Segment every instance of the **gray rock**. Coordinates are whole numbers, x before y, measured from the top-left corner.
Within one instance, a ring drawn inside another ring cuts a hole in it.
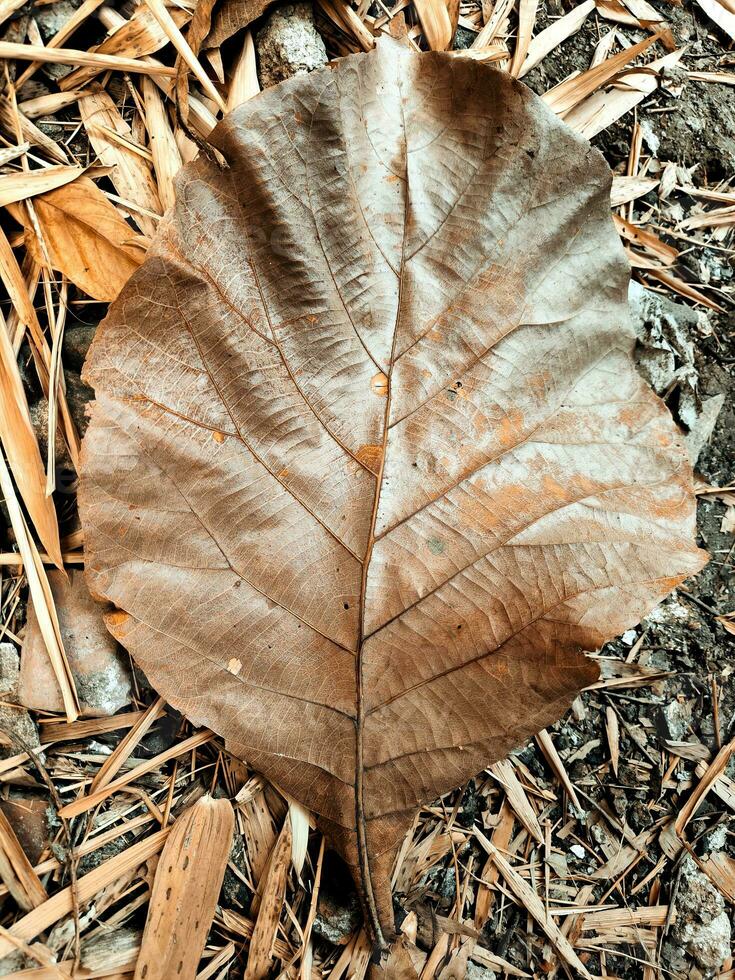
[[[127,659],[105,627],[102,608],[89,594],[82,571],[70,570],[66,576],[56,570],[50,570],[49,581],[56,606],[61,634],[78,694],[82,713],[93,717],[113,715],[130,701],[133,686]],[[31,604],[22,648],[19,693],[20,703],[33,710],[56,712],[64,711],[61,692],[51,665],[35,611]]]
[[[40,5],[34,10],[33,14],[44,42],[48,42],[70,19],[81,4],[82,0],[55,0],[53,4]]]
[[[692,703],[674,700],[669,703],[660,707],[657,721],[660,732],[664,737],[676,741],[683,739],[692,721]]]
[[[360,921],[362,915],[358,897],[354,891],[337,897],[325,889],[320,892],[318,899],[317,914],[314,921],[313,928],[314,932],[331,943],[337,945],[345,944]]]
[[[22,752],[26,745],[37,752],[40,748],[40,743],[38,731],[28,711],[23,706],[6,703],[0,703],[0,759],[9,758]]]
[[[48,446],[48,421],[49,405],[46,397],[42,397],[29,408],[32,428],[36,436],[44,466],[46,465]],[[55,458],[57,470],[72,469],[72,463],[65,442],[63,434],[63,424],[58,415],[55,436]]]
[[[679,886],[675,901],[677,919],[672,932],[673,948],[679,947],[692,957],[700,968],[707,971],[717,971],[730,955],[731,928],[723,897],[700,870],[688,854],[683,860]]]
[[[467,963],[466,980],[496,980],[497,975],[494,971],[490,969],[472,962]]]
[[[280,6],[268,16],[264,25],[257,33],[255,43],[258,60],[258,71],[261,87],[266,88],[295,75],[309,72],[326,64],[328,59],[323,40],[315,28],[312,5],[308,3],[296,3]]]
[[[9,642],[0,642],[0,701],[18,703],[18,688],[20,668],[20,660],[19,653],[14,644]]]
[[[90,346],[97,330],[97,324],[78,324],[65,330],[62,345],[62,352],[64,364],[67,369],[71,367],[77,372],[81,371]]]
[[[702,404],[698,390],[698,375],[694,361],[694,337],[711,333],[711,326],[706,315],[646,289],[635,282],[631,282],[629,292],[630,309],[638,340],[636,360],[639,371],[660,396],[675,386],[679,388],[678,418],[689,433],[688,450],[693,463],[712,432],[724,399],[719,396]]]

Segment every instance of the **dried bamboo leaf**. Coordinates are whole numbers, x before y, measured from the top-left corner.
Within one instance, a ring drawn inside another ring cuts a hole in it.
[[[142,5],[137,7],[130,20],[126,20],[120,13],[112,8],[105,6],[98,13],[99,19],[111,33],[92,51],[99,55],[109,54],[139,59],[155,53],[169,43],[169,39],[146,6]],[[104,69],[96,65],[79,67],[60,80],[59,87],[64,91],[84,85]],[[185,25],[191,16],[187,11],[176,8],[170,12],[178,27]]]
[[[227,100],[227,111],[230,112],[257,94],[260,90],[252,32],[248,30],[244,35],[241,51],[236,60],[229,86]]]
[[[658,87],[662,71],[676,66],[684,53],[684,49],[680,49],[651,62],[641,69],[630,69],[617,79],[615,87],[596,92],[579,103],[564,116],[565,122],[583,137],[591,139],[631,110]]]
[[[525,59],[517,77],[522,78],[560,44],[579,30],[595,7],[595,0],[584,0],[566,14],[553,22],[531,40]]]
[[[624,68],[639,55],[643,53],[655,43],[660,35],[652,35],[609,58],[600,64],[573,78],[563,81],[545,93],[542,98],[553,111],[561,115],[567,113],[603,85],[611,81]]]
[[[46,901],[48,897],[44,887],[34,870],[5,814],[0,810],[0,877],[19,907],[25,911],[29,911]]]
[[[143,82],[143,89],[146,121],[160,201],[165,210],[174,204],[174,179],[182,165],[182,160],[161,95],[152,80],[145,78]]]
[[[46,475],[31,420],[28,404],[15,353],[10,342],[4,321],[0,320],[0,439],[18,488],[40,540],[54,564],[59,568],[63,567],[57,517],[52,498],[46,495]],[[4,233],[0,229],[0,262],[5,269],[10,257],[14,259]]]
[[[8,173],[0,175],[0,206],[5,206],[57,188],[74,180],[84,173],[83,167],[75,166],[58,165],[32,171],[20,171],[16,173]]]
[[[15,922],[8,930],[9,936],[0,936],[0,957],[6,956],[16,948],[11,939],[19,939],[25,942],[30,942],[61,919],[75,910],[75,900],[81,905],[89,901],[102,889],[115,882],[125,874],[135,870],[160,851],[169,833],[168,827],[140,841],[109,859],[81,877],[74,886],[69,886],[58,891],[46,901]]]
[[[413,0],[413,5],[418,16],[425,39],[430,49],[434,51],[445,51],[452,43],[453,31],[446,0]]]
[[[178,819],[163,848],[153,885],[143,939],[134,974],[135,980],[194,980],[214,914],[232,843],[234,828],[234,812],[229,800],[204,796]]]
[[[538,7],[538,0],[519,0],[519,22],[516,43],[509,73],[514,77],[519,77],[521,69],[524,65],[531,41]]]
[[[260,902],[248,954],[248,958],[243,980],[260,980],[268,974],[272,959],[272,950],[278,928],[285,890],[286,878],[291,860],[292,838],[290,818],[286,819],[270,858],[268,868],[259,891]]]
[[[86,441],[81,500],[90,583],[117,611],[107,621],[170,703],[224,735],[230,748],[313,812],[353,869],[376,937],[393,930],[390,867],[417,804],[441,795],[551,721],[598,669],[581,654],[633,624],[680,580],[700,568],[704,557],[695,547],[691,469],[674,422],[634,371],[627,305],[629,271],[610,221],[610,176],[601,159],[522,86],[480,63],[439,53],[417,54],[385,38],[371,54],[353,56],[264,92],[227,116],[210,137],[230,169],[201,158],[180,173],[177,205],[163,221],[154,248],[99,330],[85,372],[98,395]],[[360,108],[381,103],[378,116]]]
[[[735,12],[727,7],[721,0],[695,0],[698,4],[707,15],[731,38],[735,41]]]
[[[93,298],[103,301],[112,301],[143,259],[143,249],[135,243],[136,235],[103,194],[88,177],[81,177],[72,183],[34,199],[34,204],[52,265]],[[43,264],[43,254],[32,236],[32,229],[27,226],[29,248],[39,262]]]
[[[101,90],[90,94],[79,100],[80,115],[91,144],[102,164],[112,168],[111,180],[119,196],[134,203],[140,208],[160,215],[162,209],[151,167],[135,150],[135,143],[130,126],[125,122],[111,97],[105,91]],[[140,211],[136,211],[133,216],[141,231],[149,237],[155,234],[157,222]],[[114,134],[123,137],[122,141],[114,140]],[[148,85],[154,88],[154,83],[147,78]],[[132,143],[132,147],[126,146],[125,141]]]

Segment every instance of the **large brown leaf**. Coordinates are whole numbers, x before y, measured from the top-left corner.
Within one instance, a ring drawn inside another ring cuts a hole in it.
[[[665,408],[633,370],[626,298],[628,269],[609,216],[610,175],[599,153],[573,134],[526,88],[478,62],[381,45],[377,51],[292,80],[248,102],[220,124],[212,138],[232,169],[221,172],[205,158],[181,171],[177,203],[99,332],[86,374],[98,394],[86,442],[82,501],[90,585],[116,608],[108,622],[165,697],[192,718],[224,735],[229,747],[310,808],[353,869],[376,933],[391,931],[390,866],[416,806],[451,789],[558,716],[597,670],[582,654],[631,625],[704,560],[695,546],[691,474],[678,433]]]

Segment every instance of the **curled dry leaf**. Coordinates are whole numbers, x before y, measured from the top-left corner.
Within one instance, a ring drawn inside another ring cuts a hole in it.
[[[634,623],[705,559],[694,543],[694,502],[687,454],[666,408],[635,373],[627,308],[628,267],[609,216],[610,175],[600,154],[568,129],[524,86],[477,62],[437,53],[418,55],[387,39],[378,48],[268,90],[234,111],[211,136],[230,169],[200,159],[180,172],[177,203],[164,219],[154,244],[99,330],[85,374],[97,397],[85,443],[81,502],[91,588],[115,607],[107,622],[170,703],[225,736],[229,747],[311,809],[353,870],[376,938],[394,931],[389,879],[393,858],[417,806],[450,790],[557,717],[598,670],[583,654]]]

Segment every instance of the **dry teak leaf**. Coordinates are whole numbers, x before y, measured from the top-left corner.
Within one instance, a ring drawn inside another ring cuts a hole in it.
[[[416,54],[387,38],[370,54],[353,56],[265,91],[230,113],[210,137],[229,169],[202,157],[179,173],[176,205],[163,219],[154,245],[98,332],[85,373],[97,395],[85,444],[81,500],[90,586],[113,606],[108,627],[135,656],[166,701],[226,737],[229,748],[310,809],[353,870],[376,941],[394,932],[389,872],[417,805],[447,792],[560,715],[579,689],[597,678],[597,666],[582,655],[633,624],[705,558],[695,546],[691,470],[678,432],[666,410],[635,372],[627,307],[628,267],[609,215],[610,175],[600,155],[567,128],[525,87],[483,64],[438,53]]]
[[[152,890],[146,925],[135,971],[135,980],[168,980],[175,977],[181,980],[194,980],[213,916],[231,847],[234,828],[234,812],[229,800],[205,796],[190,808],[175,824],[161,853]]]

